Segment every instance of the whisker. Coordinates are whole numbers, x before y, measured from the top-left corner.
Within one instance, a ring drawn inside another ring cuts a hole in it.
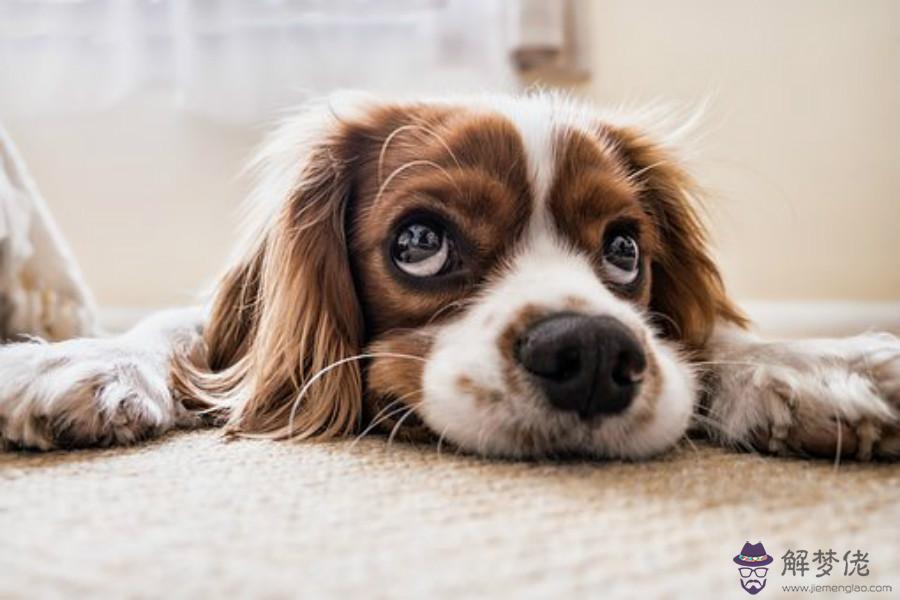
[[[453,178],[445,168],[430,160],[421,159],[411,161],[404,164],[393,171],[380,186],[372,205],[377,205],[384,192],[393,179],[407,169],[418,166],[430,166],[439,170],[461,194],[461,191]]]
[[[481,423],[478,434],[476,438],[476,446],[478,454],[483,456],[486,454],[484,450],[485,443],[485,439],[487,435],[487,421]]]
[[[378,181],[383,182],[383,164],[387,150],[395,137],[404,131],[419,130],[431,136],[438,141],[455,163],[457,168],[462,168],[460,162],[455,154],[443,138],[431,128],[422,125],[414,124],[408,124],[397,128],[390,133],[383,143],[379,153],[377,172]]]
[[[410,405],[407,411],[398,421],[394,426],[388,438],[388,445],[391,445],[396,434],[404,421],[412,414],[413,414],[418,407],[421,406],[422,402],[421,402]]]
[[[649,311],[646,315],[652,318],[660,318],[671,324],[675,330],[675,332],[679,337],[683,337],[683,334],[681,328],[677,322],[671,317],[665,314],[655,311]]]
[[[400,413],[405,410],[406,406],[402,406],[385,414],[384,413],[399,403],[403,403],[406,398],[422,393],[422,388],[402,395],[380,410],[378,414],[373,418],[371,423],[354,439],[354,444],[364,437],[379,425],[393,416]]]
[[[430,325],[435,319],[443,313],[452,308],[459,306],[465,306],[468,302],[463,299],[461,300],[457,300],[446,304],[435,311],[425,324]]]
[[[379,152],[377,171],[377,179],[379,183],[383,183],[383,165],[387,149],[389,148],[390,144],[397,135],[405,131],[419,128],[419,126],[411,124],[401,126],[393,130],[385,139]]]
[[[368,425],[355,437],[351,448],[361,439],[369,433],[379,424],[394,414],[396,413],[390,410],[397,405],[402,403],[402,398],[397,398],[385,406],[379,411]],[[402,410],[402,406],[399,410]]]
[[[687,433],[682,435],[682,439],[689,445],[695,454],[699,454],[699,450],[697,446]]]
[[[457,168],[462,169],[462,165],[458,158],[444,139],[444,138],[432,129],[424,126],[420,126],[422,130],[431,135],[440,143],[454,162]]]
[[[691,362],[691,365],[696,366],[745,366],[760,367],[769,366],[764,363],[757,362],[741,361],[713,360],[715,361],[701,361]]]
[[[669,164],[669,161],[662,160],[664,161],[659,161],[646,166],[632,173],[628,177],[629,181],[636,183],[643,183],[639,179],[642,175],[655,168]]]
[[[389,419],[394,416],[402,413],[408,409],[408,406],[404,404],[383,416],[381,420],[370,424],[366,429],[357,436],[356,436],[351,444],[351,449],[355,447],[360,440],[361,440],[376,427],[381,423]]]
[[[393,328],[388,331],[391,333],[405,333],[416,334],[421,333],[422,328],[429,325],[438,317],[443,313],[452,308],[459,306],[465,306],[472,303],[472,299],[462,299],[450,302],[438,308],[429,318],[424,325],[416,327],[401,327]]]
[[[334,362],[324,367],[314,374],[302,387],[292,405],[289,417],[288,430],[288,437],[292,437],[294,432],[294,423],[297,411],[301,401],[305,396],[310,387],[323,376],[336,368],[355,361],[373,358],[402,358],[427,362],[424,358],[407,354],[400,353],[380,352],[364,353],[344,358]]]
[[[718,421],[705,415],[694,413],[691,420],[695,420],[709,432],[715,434],[719,434],[725,441],[727,432],[722,424]],[[742,450],[751,453],[759,454],[752,445],[742,440],[728,440],[729,443]]]
[[[450,425],[447,425],[442,431],[438,438],[437,445],[437,453],[438,457],[441,457],[442,451],[442,444]]]

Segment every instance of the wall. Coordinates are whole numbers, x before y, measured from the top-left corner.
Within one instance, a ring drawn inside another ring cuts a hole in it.
[[[731,288],[740,298],[900,300],[900,8],[900,1],[805,0],[744,2],[715,0],[645,1],[591,1],[593,82],[584,91],[599,102],[646,101],[660,98],[690,104],[710,94],[712,102],[703,127],[696,173],[710,193],[709,209],[719,253]]]
[[[206,288],[224,265],[236,231],[236,210],[247,189],[238,174],[260,137],[261,132],[215,124],[172,110],[163,99],[152,94],[131,100],[109,112],[69,119],[61,117],[11,120],[7,125],[83,268],[88,282],[102,306],[149,308],[190,303]]]
[[[601,0],[590,2],[592,82],[577,90],[603,103],[660,99],[692,104],[712,93],[695,171],[711,193],[709,208],[718,249],[730,288],[742,298],[900,300],[900,54],[900,3],[889,0],[847,1],[807,0],[749,2]],[[235,207],[246,190],[235,175],[259,137],[259,132],[211,124],[170,110],[151,94],[130,101],[105,114],[75,119],[17,119],[6,122],[82,263],[102,305],[146,307],[184,303],[218,272],[232,240]]]

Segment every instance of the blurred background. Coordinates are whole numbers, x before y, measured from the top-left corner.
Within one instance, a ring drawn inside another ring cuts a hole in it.
[[[238,173],[268,125],[288,106],[342,87],[406,94],[472,91],[518,91],[535,84],[562,88],[601,105],[663,102],[682,109],[709,103],[690,163],[709,193],[708,214],[728,287],[760,313],[774,309],[784,320],[809,316],[810,301],[838,320],[859,309],[895,322],[900,316],[900,2],[893,0],[766,0],[750,2],[711,0],[188,0],[0,0],[0,120],[17,142],[100,302],[108,310],[139,310],[190,302],[219,271],[231,247],[237,222],[236,208],[248,189]]]

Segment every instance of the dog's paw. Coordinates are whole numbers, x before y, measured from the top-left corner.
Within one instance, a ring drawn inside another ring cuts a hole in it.
[[[718,369],[718,400],[711,410],[720,430],[713,432],[732,444],[750,444],[761,450],[779,454],[796,454],[835,457],[852,457],[862,461],[873,458],[896,459],[900,456],[900,339],[888,334],[869,334],[846,339],[758,344],[726,357],[723,362],[733,365]]]
[[[23,343],[0,347],[0,438],[5,446],[44,450],[131,443],[157,435],[176,426],[192,426],[198,424],[198,418],[173,401],[168,384],[168,362],[155,355],[115,339],[81,339],[55,344]]]

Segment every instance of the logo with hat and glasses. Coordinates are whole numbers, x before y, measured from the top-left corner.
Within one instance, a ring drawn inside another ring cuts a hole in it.
[[[741,587],[751,595],[755,595],[765,588],[768,569],[767,565],[773,562],[773,557],[767,554],[761,541],[752,545],[748,540],[743,546],[739,554],[735,556],[733,560],[738,566]]]

